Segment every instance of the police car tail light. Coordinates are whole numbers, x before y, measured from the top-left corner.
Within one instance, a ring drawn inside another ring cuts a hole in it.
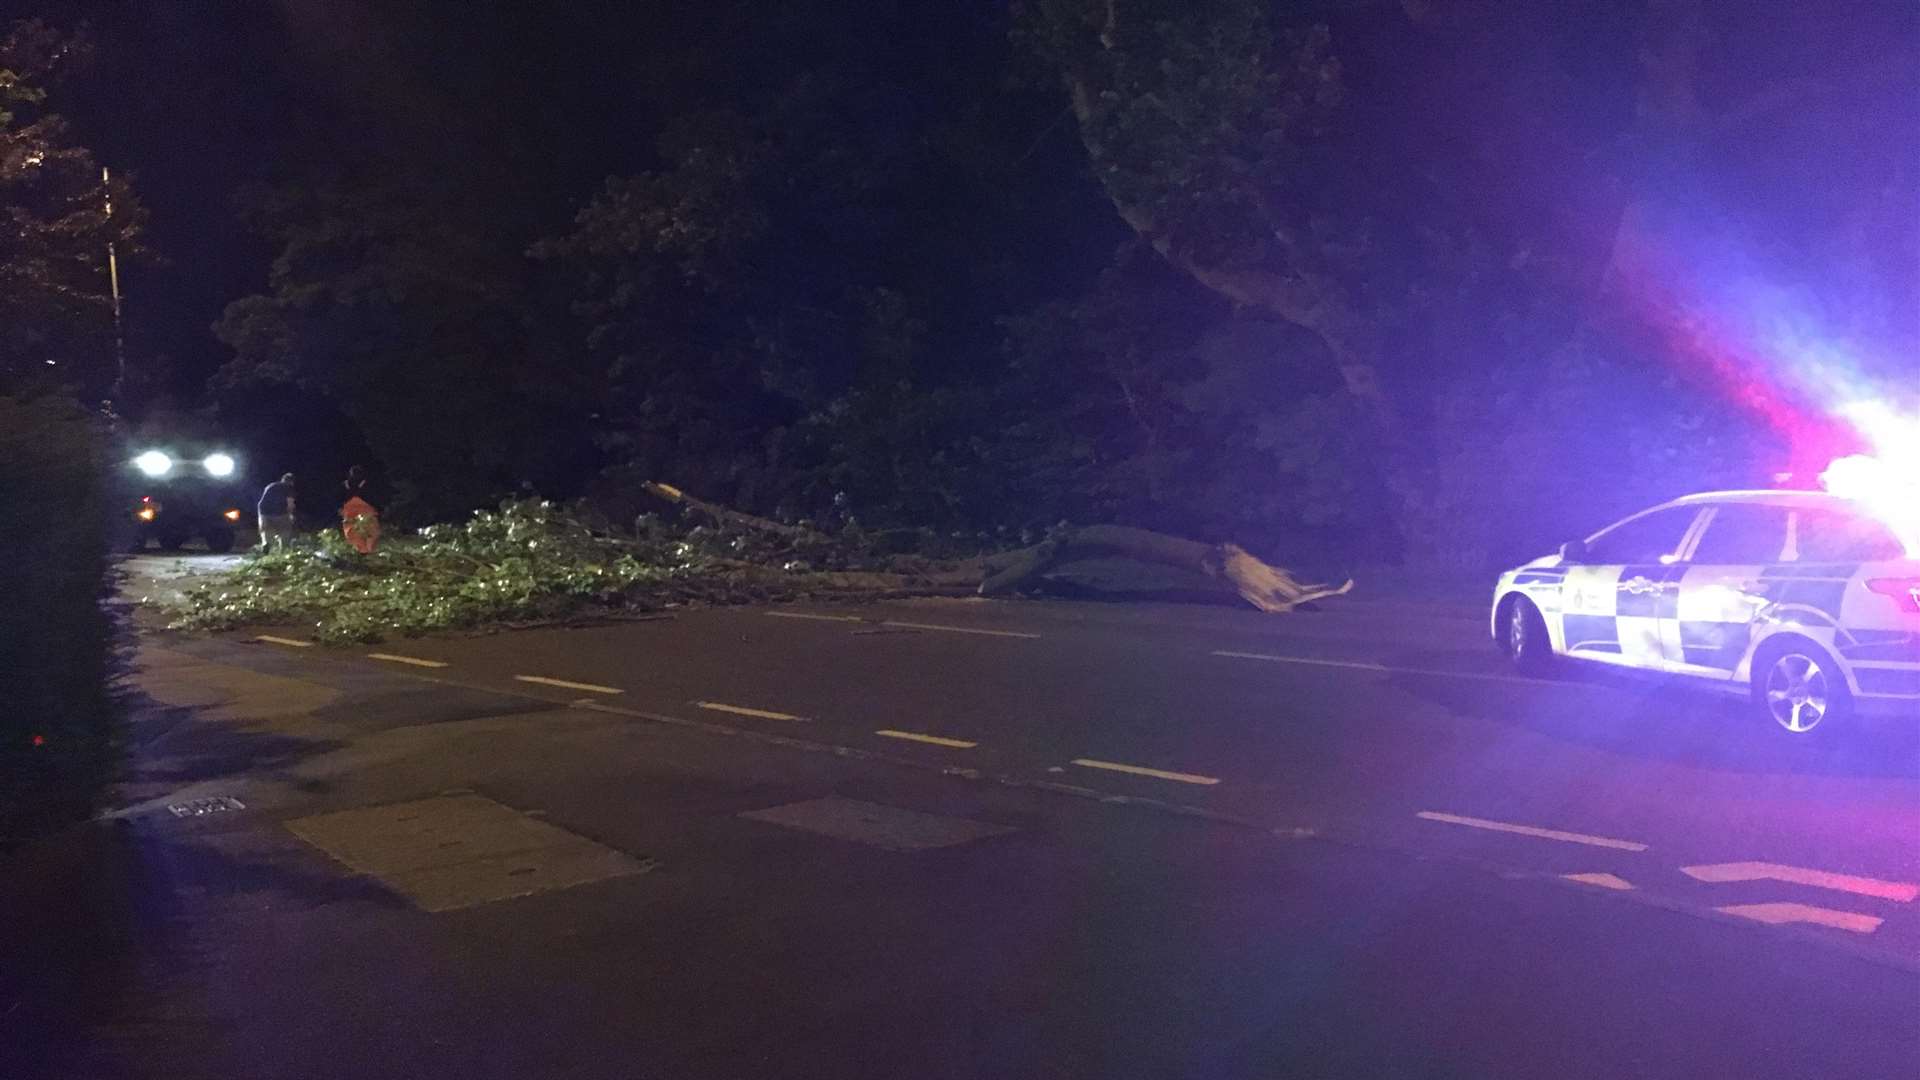
[[[1900,611],[1910,614],[1920,614],[1920,577],[1914,578],[1890,578],[1872,579],[1866,582],[1867,588],[1872,592],[1888,597]]]

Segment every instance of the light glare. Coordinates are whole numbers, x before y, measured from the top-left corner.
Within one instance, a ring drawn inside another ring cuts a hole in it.
[[[150,477],[160,477],[169,472],[172,466],[172,461],[166,454],[156,450],[149,450],[136,457],[133,463],[141,472]]]
[[[1911,470],[1902,470],[1888,460],[1866,455],[1853,455],[1835,460],[1820,476],[1821,486],[1830,493],[1859,503],[1869,512],[1892,528],[1909,554],[1920,557],[1920,482]]]
[[[208,456],[203,460],[202,465],[209,474],[216,477],[225,477],[231,475],[235,468],[235,460],[230,456],[223,453],[215,453]]]

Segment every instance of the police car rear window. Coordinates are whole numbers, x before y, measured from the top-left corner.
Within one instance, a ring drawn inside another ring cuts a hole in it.
[[[1803,562],[1860,562],[1903,558],[1904,550],[1891,530],[1873,519],[1838,511],[1801,509],[1794,512],[1793,535],[1789,548],[1789,560]]]

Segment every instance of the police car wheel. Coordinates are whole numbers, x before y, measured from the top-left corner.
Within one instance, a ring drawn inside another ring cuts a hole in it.
[[[1530,673],[1544,672],[1552,665],[1553,653],[1544,620],[1532,601],[1517,597],[1507,601],[1502,622],[1503,645],[1517,668]]]
[[[1772,721],[1791,734],[1804,735],[1829,722],[1845,719],[1853,704],[1844,673],[1826,651],[1811,641],[1795,639],[1766,647],[1754,660],[1752,682],[1754,701]]]
[[[204,538],[210,552],[218,554],[230,552],[235,545],[235,535],[232,529],[215,529],[209,531]]]

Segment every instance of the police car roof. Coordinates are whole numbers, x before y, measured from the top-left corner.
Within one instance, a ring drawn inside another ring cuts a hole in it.
[[[1665,505],[1678,506],[1717,503],[1760,503],[1778,505],[1816,506],[1833,507],[1855,505],[1851,501],[1827,492],[1803,490],[1738,490],[1695,493],[1675,499]]]

